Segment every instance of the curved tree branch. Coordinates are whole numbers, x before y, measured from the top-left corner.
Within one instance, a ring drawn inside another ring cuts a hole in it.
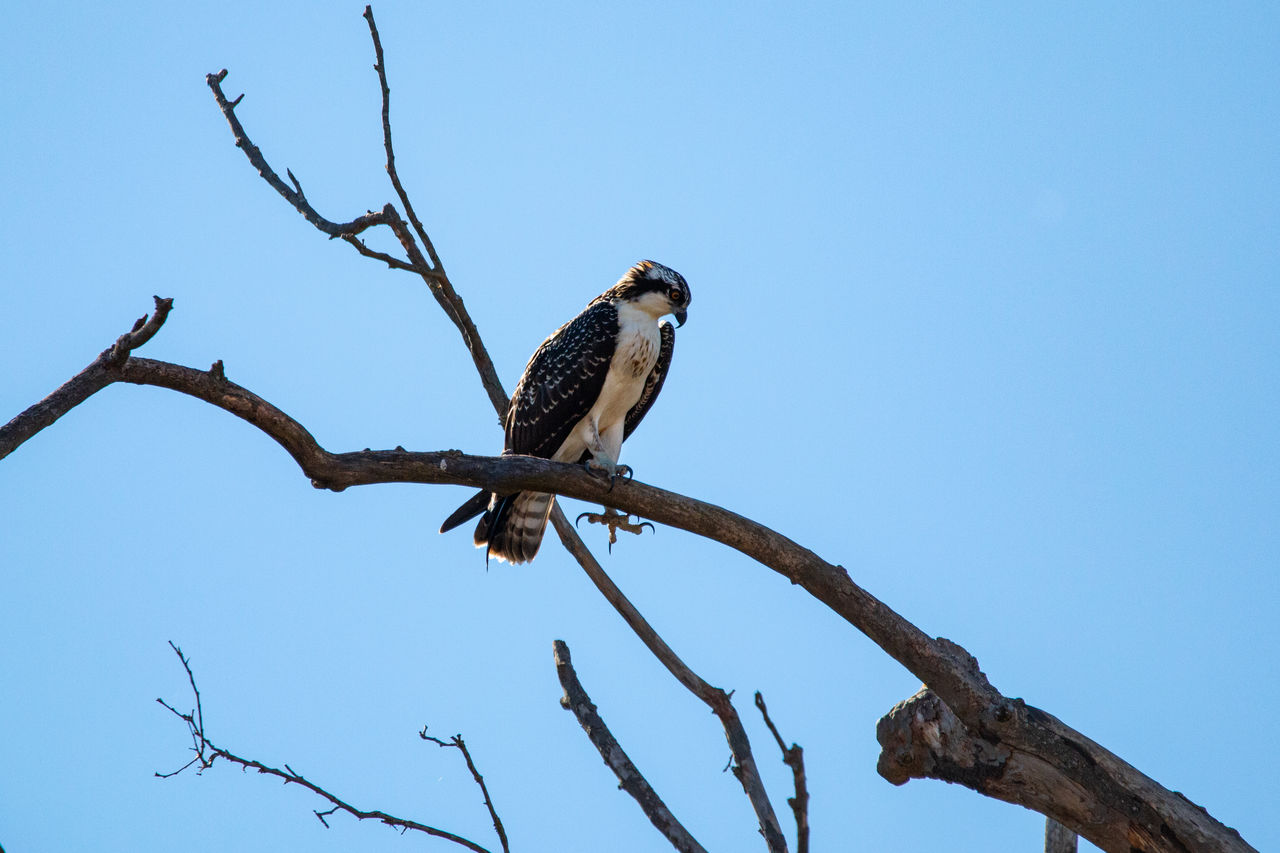
[[[416,452],[402,450],[331,453],[320,446],[306,429],[275,406],[225,378],[220,370],[203,371],[133,356],[95,381],[101,388],[115,380],[171,388],[223,408],[261,429],[285,448],[316,487],[339,491],[351,486],[393,482],[464,485],[506,493],[529,489],[597,502],[718,541],[753,558],[796,583],[848,621],[928,685],[966,729],[1054,768],[1079,791],[1094,818],[1087,826],[1066,815],[1054,817],[1105,849],[1115,849],[1114,838],[1128,837],[1134,849],[1178,852],[1197,849],[1252,850],[1239,836],[1180,795],[1170,792],[1119,758],[1043,711],[999,693],[978,669],[975,660],[953,642],[931,638],[851,580],[847,572],[772,529],[723,508],[635,481],[618,481],[613,488],[574,465],[525,456],[475,457],[458,451]],[[0,430],[0,448],[11,443],[10,430],[23,416]],[[60,390],[39,405],[75,397]],[[1041,804],[1027,795],[1021,803],[1041,811]]]

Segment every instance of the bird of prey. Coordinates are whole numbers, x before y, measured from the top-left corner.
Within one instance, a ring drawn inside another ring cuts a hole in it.
[[[670,313],[683,326],[691,295],[684,277],[668,267],[648,260],[637,263],[612,287],[590,302],[580,314],[550,335],[535,351],[513,393],[505,420],[504,454],[522,454],[587,465],[588,470],[614,478],[625,466],[617,465],[621,446],[647,413],[665,382],[674,346],[675,327],[658,319]],[[482,513],[473,540],[490,557],[516,564],[532,560],[538,552],[551,509],[553,494],[526,491],[504,496],[482,491],[458,508],[441,526],[441,534]]]

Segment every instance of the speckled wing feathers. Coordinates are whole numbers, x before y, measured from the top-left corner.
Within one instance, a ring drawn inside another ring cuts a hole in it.
[[[617,309],[607,301],[596,300],[574,319],[548,337],[533,355],[513,395],[507,422],[505,452],[551,458],[601,394],[613,354],[619,327]]]

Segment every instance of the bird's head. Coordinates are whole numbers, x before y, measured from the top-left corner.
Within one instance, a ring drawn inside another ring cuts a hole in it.
[[[633,266],[611,290],[612,298],[628,301],[657,318],[666,314],[674,314],[678,325],[683,325],[687,318],[687,309],[692,297],[687,282],[679,273],[661,264],[645,259]]]

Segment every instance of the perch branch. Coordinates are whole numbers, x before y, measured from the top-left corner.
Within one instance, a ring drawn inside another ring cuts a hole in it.
[[[1237,833],[1053,717],[1025,703],[1001,695],[976,668],[976,662],[956,644],[928,636],[851,580],[846,571],[775,531],[726,509],[635,481],[619,481],[611,488],[578,466],[530,457],[478,457],[457,452],[365,451],[335,454],[322,449],[302,426],[269,403],[218,374],[132,356],[105,376],[110,380],[166,387],[195,396],[241,417],[281,443],[317,487],[339,490],[356,485],[395,482],[465,485],[505,493],[523,490],[543,491],[601,503],[709,538],[741,551],[805,589],[870,638],[928,686],[967,728],[1011,749],[1017,749],[1064,774],[1089,802],[1089,814],[1099,816],[1087,824],[1063,820],[1064,824],[1105,849],[1117,837],[1130,837],[1136,850],[1177,852],[1215,844],[1220,850],[1252,850]],[[11,424],[0,429],[0,448],[8,444]]]
[[[331,809],[313,812],[325,827],[329,826],[325,818],[339,811],[345,812],[359,820],[374,820],[403,831],[412,830],[453,842],[477,853],[491,853],[487,849],[459,835],[409,819],[399,818],[379,810],[363,810],[353,806],[292,770],[287,764],[281,770],[252,759],[244,758],[212,743],[206,736],[200,697],[189,660],[176,645],[169,642],[185,669],[197,704],[190,712],[182,713],[162,699],[155,700],[184,722],[192,738],[194,758],[180,769],[169,773],[154,773],[157,778],[170,778],[197,764],[197,774],[212,767],[218,758],[249,770],[281,779],[286,784],[296,784],[311,791],[331,804]]]
[[[556,640],[553,645],[557,673],[564,692],[560,705],[573,713],[607,765],[617,777],[621,788],[634,798],[655,827],[664,835],[676,850],[686,853],[705,853],[704,849],[674,816],[631,761],[598,714],[597,709],[582,686],[572,666],[569,648],[563,641]]]

